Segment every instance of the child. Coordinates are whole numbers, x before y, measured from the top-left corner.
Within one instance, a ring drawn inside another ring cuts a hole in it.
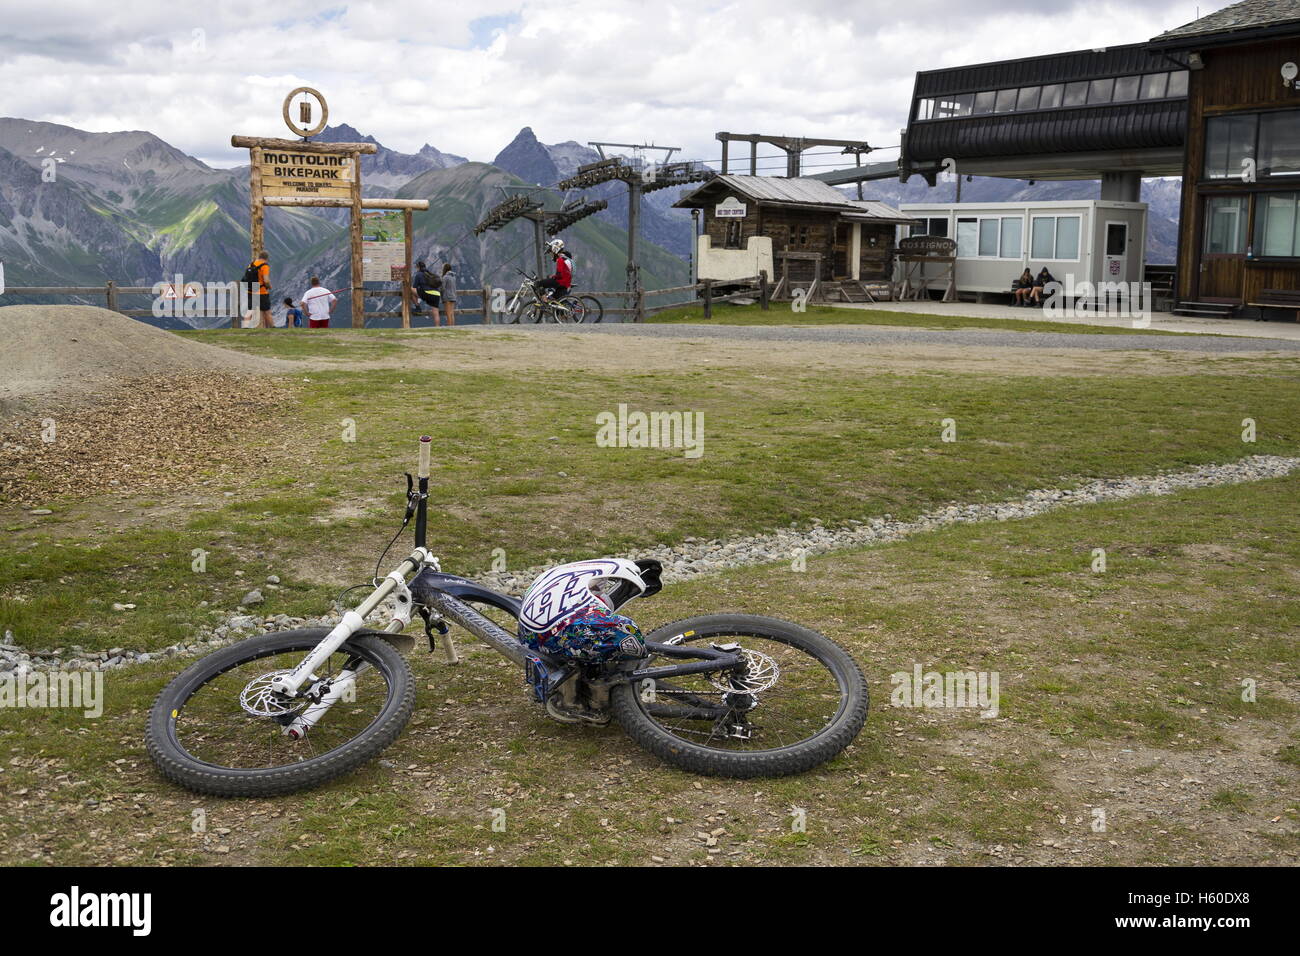
[[[295,307],[291,298],[285,297],[282,302],[287,307],[285,327],[301,327],[304,319],[304,314],[301,309]]]

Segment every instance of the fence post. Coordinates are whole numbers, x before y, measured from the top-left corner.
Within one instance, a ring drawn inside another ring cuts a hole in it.
[[[766,311],[770,310],[770,293],[768,276],[766,270],[761,270],[759,274],[759,285],[761,310]]]
[[[116,284],[114,280],[108,280],[106,284],[106,304],[109,311],[118,311],[118,301]]]
[[[638,283],[635,306],[636,310],[635,321],[641,323],[645,323],[645,291]]]
[[[490,287],[485,285],[482,289],[482,301],[483,321],[486,326],[492,324],[491,299],[491,291]]]
[[[712,316],[712,279],[704,279],[704,303],[703,310],[705,319],[710,319]]]

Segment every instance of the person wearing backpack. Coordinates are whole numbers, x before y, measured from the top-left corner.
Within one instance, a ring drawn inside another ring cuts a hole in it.
[[[257,256],[246,269],[241,280],[250,290],[250,295],[252,285],[256,283],[258,287],[260,319],[257,327],[264,328],[272,328],[274,324],[271,313],[269,263],[266,251],[260,251]],[[250,311],[253,306],[250,301]]]
[[[430,306],[434,326],[441,325],[441,318],[440,313],[442,280],[428,270],[424,260],[417,260],[417,273],[412,282],[412,286],[416,293],[418,300]]]

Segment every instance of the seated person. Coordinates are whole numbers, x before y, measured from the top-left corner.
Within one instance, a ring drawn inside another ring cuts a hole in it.
[[[301,309],[295,307],[291,298],[285,297],[282,302],[286,307],[286,318],[285,327],[288,328],[302,326],[305,315]]]
[[[1029,304],[1028,300],[1033,288],[1033,276],[1027,266],[1022,273],[1012,284],[1013,306],[1024,306]]]
[[[1033,280],[1030,296],[1030,300],[1031,304],[1041,306],[1045,288],[1046,285],[1057,281],[1045,265]]]

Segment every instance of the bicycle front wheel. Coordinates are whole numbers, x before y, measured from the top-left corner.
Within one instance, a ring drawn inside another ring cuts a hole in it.
[[[577,297],[584,303],[586,309],[584,322],[592,323],[598,323],[602,321],[604,312],[603,306],[597,297],[589,295],[582,295]]]
[[[633,740],[667,762],[697,774],[738,778],[787,775],[806,771],[833,758],[852,742],[865,723],[868,707],[868,686],[855,661],[843,648],[816,632],[785,621],[752,615],[718,614],[691,618],[666,625],[646,636],[647,642],[682,646],[739,644],[745,668],[739,673],[712,672],[681,675],[615,686],[611,698],[612,712]],[[655,654],[642,666],[651,667],[680,663],[680,659]]]
[[[280,795],[311,788],[342,776],[377,756],[398,737],[414,710],[414,686],[408,664],[395,648],[381,637],[359,634],[343,644],[315,675],[339,683],[339,698],[310,729],[298,730],[311,702],[304,700],[280,704],[269,692],[269,679],[295,668],[330,632],[324,627],[265,634],[240,642],[201,659],[172,680],[159,695],[150,712],[146,734],[147,751],[165,777],[192,790],[212,795],[257,797]]]

